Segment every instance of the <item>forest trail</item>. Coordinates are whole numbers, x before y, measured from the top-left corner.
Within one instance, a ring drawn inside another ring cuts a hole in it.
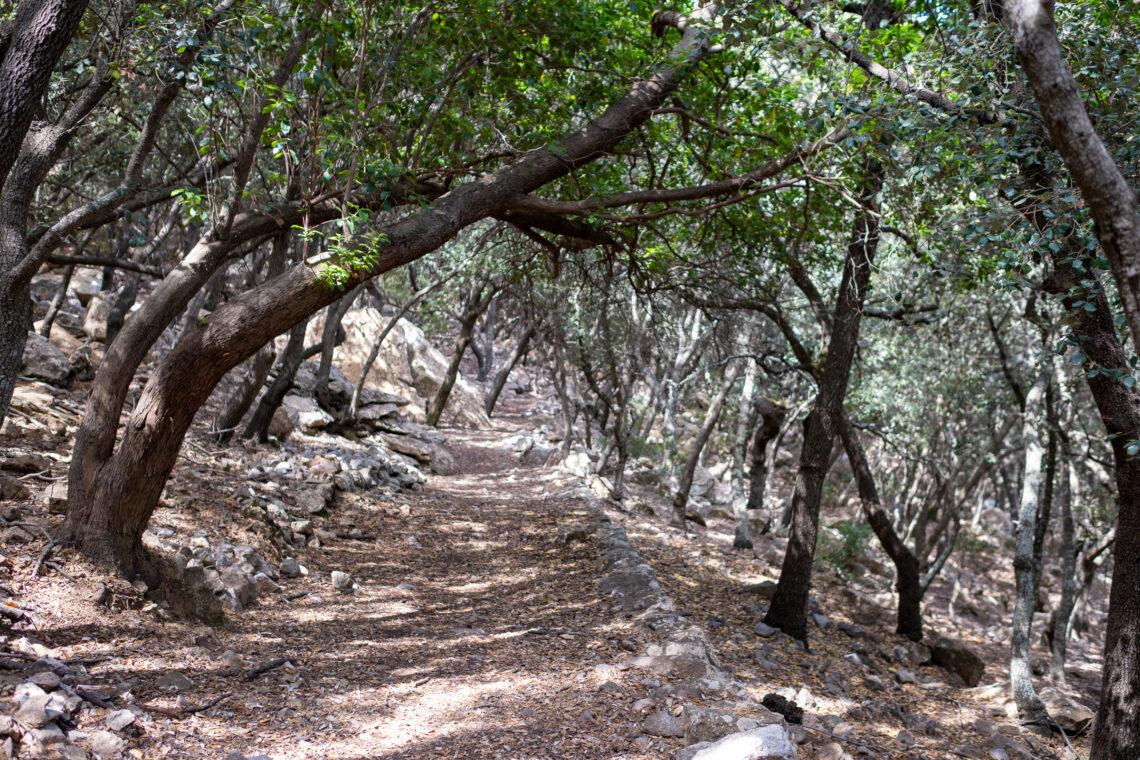
[[[22,585],[42,625],[27,638],[48,648],[35,654],[89,662],[79,678],[137,714],[134,724],[117,733],[126,741],[124,757],[220,759],[231,756],[283,760],[402,758],[648,758],[648,739],[639,737],[627,704],[644,695],[616,687],[613,667],[594,668],[627,657],[637,635],[597,591],[600,571],[592,542],[557,543],[558,525],[588,519],[582,502],[557,497],[570,481],[559,470],[521,466],[509,439],[535,419],[496,419],[493,430],[446,430],[459,475],[430,477],[423,486],[393,494],[382,489],[339,493],[330,517],[361,538],[336,538],[295,554],[308,575],[280,581],[282,587],[213,629],[193,621],[159,621],[141,599],[115,611],[99,604],[89,590],[103,582],[113,588],[114,604],[133,593],[125,584],[94,574],[71,552],[66,566],[75,583],[54,574]],[[188,467],[171,499],[190,493],[197,505],[182,532],[235,541],[242,535],[226,475]],[[77,715],[77,744],[100,730],[111,711],[92,707]],[[330,582],[333,571],[349,572],[356,584],[351,594],[336,590]],[[191,710],[223,697],[216,705],[182,718],[163,713]],[[246,675],[266,664],[275,666],[251,680]],[[221,450],[214,455],[244,457],[240,449]],[[156,517],[157,524],[170,524],[172,509]]]

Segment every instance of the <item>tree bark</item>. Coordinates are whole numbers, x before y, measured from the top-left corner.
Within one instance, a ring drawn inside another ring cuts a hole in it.
[[[1017,54],[1055,148],[1061,154],[1095,221],[1094,230],[1109,261],[1119,291],[1134,344],[1140,345],[1140,228],[1136,195],[1098,135],[1081,98],[1076,82],[1064,59],[1054,21],[1052,0],[1008,0],[1006,8]]]
[[[75,269],[75,265],[69,265],[64,268],[59,287],[41,323],[39,334],[44,338],[50,337],[51,329],[65,301],[72,277]]]
[[[1039,570],[1039,559],[1035,562],[1034,545],[1042,496],[1046,450],[1041,438],[1041,431],[1045,424],[1045,398],[1051,379],[1051,362],[1043,368],[1037,381],[1026,396],[1022,433],[1025,457],[1018,522],[1016,527],[1014,564],[1016,593],[1011,629],[1010,678],[1012,693],[1018,708],[1022,726],[1042,735],[1051,735],[1049,717],[1033,686],[1029,656],[1031,624],[1036,603],[1036,576]]]
[[[88,0],[27,0],[19,4],[12,33],[0,64],[0,191],[2,191],[19,153],[25,136],[32,122],[59,59],[68,46],[88,5]],[[8,402],[0,398],[5,409]]]
[[[872,264],[879,240],[879,217],[876,197],[882,186],[882,167],[872,157],[866,161],[864,184],[860,194],[861,209],[857,212],[833,314],[833,326],[815,405],[805,420],[805,431],[792,505],[792,521],[787,548],[780,575],[765,622],[802,641],[807,641],[807,609],[817,536],[822,488],[835,435],[835,418],[842,408],[857,344],[863,304],[869,284]]]
[[[1054,273],[1043,286],[1047,292],[1064,296],[1063,304],[1072,316],[1074,332],[1081,337],[1080,347],[1091,362],[1106,370],[1086,379],[1111,442],[1115,466],[1114,471],[1118,494],[1118,518],[1104,652],[1101,697],[1092,741],[1091,760],[1123,760],[1140,756],[1140,723],[1135,719],[1140,712],[1140,585],[1134,581],[1140,577],[1140,458],[1131,456],[1127,449],[1129,441],[1140,439],[1140,391],[1112,377],[1117,373],[1126,378],[1133,371],[1115,331],[1110,304],[1098,282],[1093,281],[1093,293],[1082,292],[1081,284],[1089,275],[1075,271],[1064,251],[1054,257]],[[1091,302],[1096,308],[1091,313],[1083,306]]]
[[[1061,456],[1059,500],[1061,511],[1061,565],[1062,587],[1060,599],[1052,617],[1052,627],[1050,676],[1053,683],[1063,687],[1066,683],[1065,668],[1069,627],[1077,590],[1076,567],[1077,554],[1073,513],[1073,504],[1077,481],[1076,473],[1070,462],[1073,453],[1066,444]]]
[[[853,470],[864,515],[884,550],[895,564],[897,577],[896,586],[899,593],[896,632],[914,641],[921,641],[924,635],[921,608],[924,592],[920,577],[921,566],[919,560],[898,535],[887,512],[882,505],[865,452],[844,410],[838,417],[838,428],[844,447]]]
[[[685,463],[680,475],[678,489],[673,500],[673,524],[685,529],[686,511],[694,477],[701,455],[719,420],[727,397],[739,374],[739,367],[734,363],[731,367],[727,368],[720,389],[712,401],[707,411],[701,427],[686,457]]]
[[[470,343],[475,323],[493,301],[498,288],[481,282],[473,287],[466,302],[464,312],[460,320],[460,329],[450,361],[441,384],[427,411],[426,420],[428,425],[434,427],[438,425],[459,373],[459,368],[465,353]]]
[[[747,509],[747,497],[745,493],[745,464],[750,433],[755,428],[759,412],[754,400],[758,366],[756,361],[749,359],[741,389],[739,405],[731,451],[732,457],[730,472],[730,497],[733,508],[734,526],[734,548],[753,548],[749,532]]]
[[[485,410],[489,418],[492,414],[495,406],[503,390],[511,372],[528,350],[531,341],[537,332],[537,327],[532,323],[528,323],[526,328],[518,339],[509,359],[499,370],[496,374],[490,390],[487,395],[485,402]]]
[[[751,548],[752,542],[748,532],[748,511],[763,508],[768,476],[768,446],[778,435],[789,410],[762,397],[755,400],[754,405],[758,409],[759,420],[752,437],[752,442],[749,490],[747,499],[742,505],[734,503],[734,548]]]
[[[362,283],[354,288],[343,298],[328,307],[322,333],[320,361],[318,365],[314,394],[320,406],[326,409],[330,407],[329,398],[329,383],[335,349],[344,339],[337,339],[341,332],[341,323],[364,285]]]

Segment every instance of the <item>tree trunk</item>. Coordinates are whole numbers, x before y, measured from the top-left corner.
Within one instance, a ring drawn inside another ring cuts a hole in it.
[[[1054,147],[1060,153],[1087,203],[1095,224],[1093,228],[1109,262],[1118,288],[1134,344],[1140,346],[1140,224],[1136,195],[1098,135],[1085,107],[1076,82],[1064,59],[1053,17],[1053,2],[1049,0],[1008,0],[1006,4],[1017,55],[1026,75]],[[1094,759],[1097,749],[1104,750],[1106,746],[1097,745],[1094,749]]]
[[[345,297],[331,305],[326,311],[326,319],[322,330],[321,351],[317,373],[314,394],[320,406],[326,409],[330,408],[329,397],[329,383],[335,348],[342,342],[341,323],[363,286],[363,282],[351,290]]]
[[[478,362],[478,382],[486,382],[494,365],[495,356],[494,345],[498,306],[498,296],[492,299],[488,309],[482,332],[482,349],[476,352]]]
[[[488,416],[492,415],[495,406],[508,379],[510,374],[519,361],[527,352],[530,342],[537,332],[536,326],[529,323],[523,333],[519,338],[506,364],[502,366],[496,374],[490,390],[485,401],[485,410]]]
[[[277,335],[336,300],[341,294],[330,290],[321,276],[322,268],[299,264],[284,274],[229,300],[204,324],[196,324],[154,368],[116,449],[114,433],[122,400],[117,381],[97,394],[94,387],[89,403],[101,406],[94,416],[89,406],[80,434],[90,437],[81,453],[78,435],[69,476],[67,534],[82,552],[124,574],[134,574],[142,555],[140,538],[176,460],[184,436],[196,412],[223,375]],[[350,284],[371,278],[431,253],[468,226],[508,207],[513,201],[603,156],[647,119],[674,92],[687,74],[703,59],[709,45],[704,26],[714,9],[704,6],[691,17],[680,41],[669,54],[670,64],[637,83],[600,116],[558,141],[557,150],[539,148],[475,181],[453,187],[426,208],[417,209],[380,229],[372,267],[350,273]],[[186,302],[164,305],[179,313]],[[108,354],[121,345],[137,345],[119,338]],[[138,317],[141,310],[126,322],[124,334]],[[128,369],[127,385],[137,362]],[[111,406],[115,417],[105,416]]]
[[[879,224],[877,196],[882,186],[882,168],[874,158],[868,158],[865,167],[866,175],[860,197],[861,209],[857,214],[833,313],[834,328],[830,339],[815,405],[805,420],[804,439],[792,505],[792,521],[787,548],[780,575],[765,622],[802,641],[807,641],[807,611],[812,569],[818,533],[819,513],[824,478],[835,435],[835,418],[842,408],[857,344],[863,304],[870,280],[871,265],[878,246]]]
[[[1074,333],[1081,336],[1080,347],[1091,362],[1105,370],[1085,379],[1103,420],[1113,450],[1118,498],[1116,537],[1102,675],[1101,697],[1092,741],[1091,760],[1118,760],[1140,757],[1140,723],[1135,719],[1140,712],[1140,585],[1134,581],[1140,577],[1140,458],[1129,455],[1128,442],[1140,438],[1140,391],[1114,378],[1117,373],[1126,378],[1133,371],[1115,331],[1112,313],[1103,289],[1093,280],[1093,292],[1074,296],[1074,289],[1089,277],[1086,272],[1077,272],[1066,257],[1072,253],[1063,251],[1054,257],[1054,273],[1043,285],[1047,292],[1064,296],[1063,303],[1074,322]],[[1089,312],[1082,304],[1093,303],[1096,311]]]
[[[734,548],[752,548],[752,543],[749,533],[747,506],[748,499],[745,493],[745,463],[750,432],[756,426],[758,410],[753,398],[756,394],[755,389],[758,367],[754,360],[749,360],[742,385],[732,448],[732,461],[730,471],[730,497],[733,508],[734,524]]]
[[[452,356],[442,382],[427,411],[427,425],[434,427],[438,425],[441,417],[458,376],[461,362],[470,343],[473,329],[477,320],[493,301],[496,289],[480,283],[471,290],[465,309],[460,321],[460,330],[454,347]],[[488,288],[485,294],[483,288]]]
[[[268,432],[272,419],[288,391],[292,388],[297,371],[305,360],[306,353],[304,346],[308,321],[307,318],[292,328],[273,383],[266,389],[242,435],[243,439],[253,438],[262,442],[268,441]],[[313,347],[314,354],[321,349],[319,345]]]
[[[214,425],[213,434],[216,441],[223,444],[229,441],[262,388],[271,369],[276,356],[274,345],[270,342],[261,348],[249,362],[249,368],[227,400]]]
[[[88,0],[26,0],[19,4],[6,50],[0,59],[0,192],[19,154],[25,136],[47,89],[52,74],[62,54],[68,46],[88,5]]]
[[[705,418],[688,454],[680,476],[678,489],[673,500],[673,524],[685,529],[686,510],[695,472],[702,452],[718,422],[727,397],[739,374],[739,367],[735,364],[726,369],[721,387],[708,408]]]
[[[1013,696],[1018,708],[1022,726],[1042,735],[1051,735],[1049,717],[1033,686],[1029,655],[1031,623],[1036,603],[1035,580],[1038,569],[1034,561],[1034,542],[1043,486],[1043,468],[1046,452],[1040,435],[1045,423],[1044,405],[1047,388],[1051,381],[1051,365],[1047,365],[1026,397],[1022,434],[1025,456],[1018,522],[1016,527],[1014,564],[1016,592],[1011,631],[1010,677]]]
[[[884,550],[895,564],[899,594],[896,632],[914,641],[921,641],[924,635],[921,608],[924,592],[920,577],[920,562],[898,535],[887,512],[882,505],[865,452],[845,412],[841,412],[838,418],[838,428],[844,447],[853,470],[864,515]]]
[[[1071,465],[1072,452],[1066,444],[1062,453],[1059,477],[1059,498],[1061,510],[1061,565],[1062,587],[1059,603],[1052,617],[1052,628],[1050,676],[1053,683],[1062,687],[1066,684],[1065,667],[1067,652],[1068,630],[1077,590],[1076,567],[1077,556],[1073,512],[1073,505],[1077,482],[1076,470]]]
[[[768,448],[771,442],[778,437],[788,409],[761,397],[754,400],[753,406],[758,410],[759,419],[752,437],[752,443],[749,491],[746,501],[734,503],[734,548],[752,548],[752,542],[749,534],[748,511],[763,508],[768,474],[767,470]]]
[[[106,324],[106,336],[105,345],[110,345],[118,334],[124,323],[125,318],[136,301],[141,278],[141,274],[136,271],[127,275],[126,280],[119,290],[109,311]]]
[[[64,270],[59,287],[41,323],[39,334],[44,338],[50,337],[50,332],[56,318],[64,303],[75,269],[75,265],[68,265]]]

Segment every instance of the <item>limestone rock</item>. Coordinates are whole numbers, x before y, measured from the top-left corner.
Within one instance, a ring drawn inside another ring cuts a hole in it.
[[[427,338],[421,329],[406,319],[400,319],[385,340],[366,382],[366,387],[412,400],[402,413],[418,422],[423,422],[424,411],[442,383],[449,360]],[[344,372],[350,382],[355,382],[377,333],[390,320],[374,308],[351,309],[341,322],[347,337],[336,349],[333,360]],[[443,422],[483,430],[491,425],[485,413],[483,396],[479,389],[460,375],[456,380],[442,417]],[[309,322],[310,341],[315,341],[323,328],[323,320],[319,317]]]
[[[106,324],[112,306],[111,299],[112,294],[108,292],[100,292],[92,295],[87,303],[82,323],[82,329],[89,339],[103,343],[106,339]]]
[[[964,682],[971,687],[976,686],[980,681],[985,669],[984,661],[975,653],[963,644],[942,636],[936,636],[930,644],[931,658],[933,663],[961,676]]]
[[[797,760],[797,752],[789,737],[787,730],[781,726],[769,725],[747,731],[734,733],[702,748],[688,756],[689,760]]]
[[[1053,722],[1067,734],[1071,736],[1078,736],[1086,732],[1096,715],[1091,710],[1057,689],[1052,687],[1045,687],[1037,693]]]
[[[354,587],[354,582],[351,575],[342,571],[333,571],[331,574],[331,584],[337,590],[346,593],[352,592]]]
[[[680,737],[686,735],[681,722],[675,717],[664,711],[658,711],[648,716],[641,726],[642,732],[649,735],[664,737]]]
[[[334,418],[321,408],[313,398],[291,394],[287,394],[280,407],[293,423],[295,429],[311,432],[325,427],[333,422]]]
[[[767,725],[784,725],[784,718],[761,707],[748,710],[746,714],[739,715],[732,711],[687,704],[683,707],[682,720],[685,732],[685,740],[690,743],[712,742],[730,734],[753,729]]]
[[[42,380],[53,386],[66,387],[70,381],[72,368],[67,356],[49,340],[33,332],[29,332],[25,346],[20,374]]]
[[[127,746],[127,742],[123,739],[110,731],[101,730],[93,733],[91,739],[91,746],[92,750],[96,755],[105,759],[116,758],[120,756]]]

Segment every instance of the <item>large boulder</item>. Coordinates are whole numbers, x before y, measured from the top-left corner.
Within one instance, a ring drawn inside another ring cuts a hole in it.
[[[68,358],[62,351],[47,339],[33,332],[29,332],[22,360],[21,374],[42,380],[54,386],[64,387],[69,383],[72,373],[72,367]]]
[[[1068,735],[1075,736],[1083,734],[1088,728],[1096,716],[1091,710],[1057,689],[1052,687],[1045,687],[1037,693],[1053,722]]]
[[[933,663],[961,676],[964,682],[971,687],[976,686],[980,681],[985,669],[985,664],[981,657],[960,642],[949,639],[943,636],[936,636],[929,644],[931,659]]]
[[[369,374],[365,387],[411,399],[412,403],[400,412],[418,422],[424,421],[425,411],[441,385],[448,365],[448,358],[435,348],[420,328],[405,319],[400,319],[388,335]],[[351,382],[355,383],[377,335],[390,320],[378,310],[373,308],[351,309],[342,322],[347,337],[335,351],[334,360]],[[491,423],[484,410],[484,398],[480,390],[460,375],[454,385],[442,417],[443,422],[471,428],[487,428]],[[324,321],[318,318],[310,321],[308,343],[318,341]]]
[[[287,394],[272,419],[269,428],[269,433],[280,440],[284,440],[295,430],[311,432],[321,429],[334,422],[334,418],[322,409],[312,397]]]

